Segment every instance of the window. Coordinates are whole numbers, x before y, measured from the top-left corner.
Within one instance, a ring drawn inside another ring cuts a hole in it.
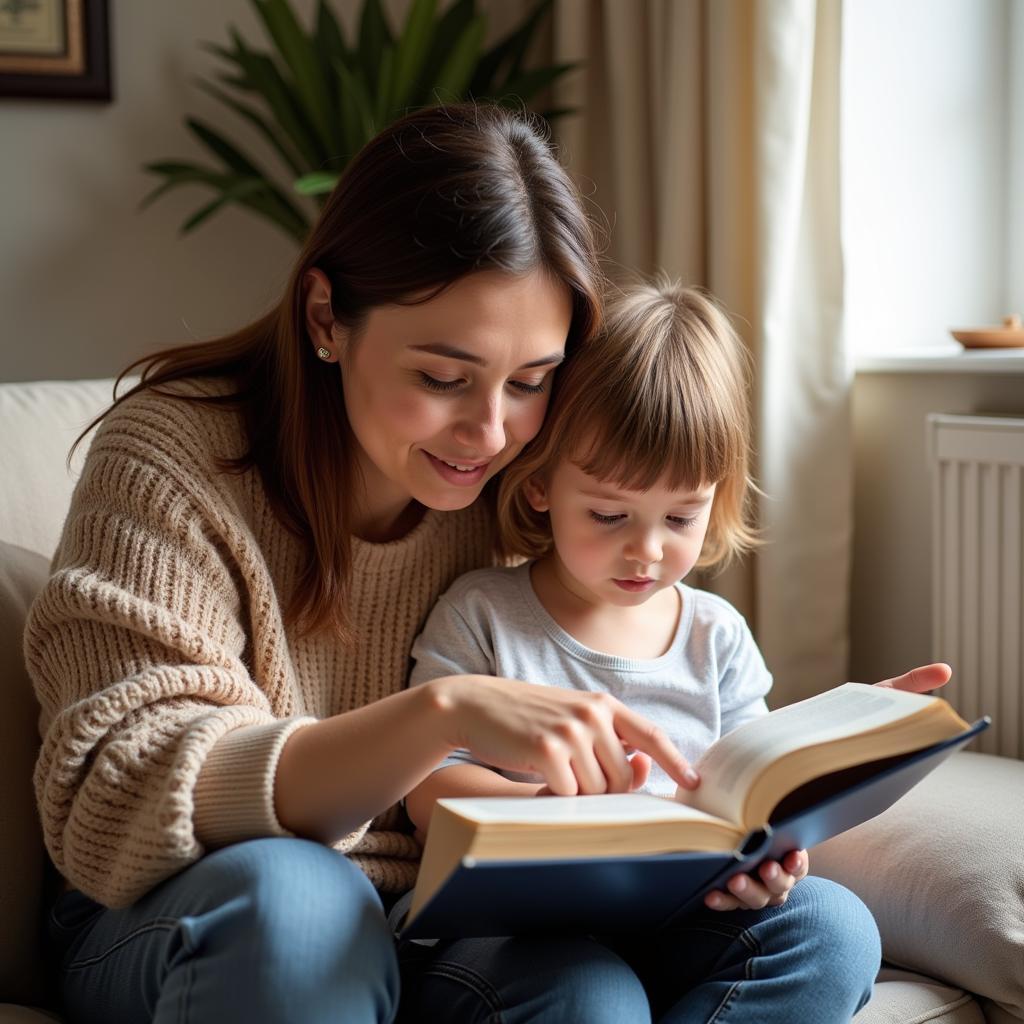
[[[999,323],[1005,313],[1024,310],[1024,0],[853,0],[844,4],[841,106],[841,170],[848,343],[854,355],[953,345],[948,328]]]

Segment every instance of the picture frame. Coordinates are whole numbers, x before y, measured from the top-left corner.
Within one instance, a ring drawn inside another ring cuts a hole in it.
[[[0,97],[25,97],[108,101],[112,99],[110,67],[108,0],[0,0]]]

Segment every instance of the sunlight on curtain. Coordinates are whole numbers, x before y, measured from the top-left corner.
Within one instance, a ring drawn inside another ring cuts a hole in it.
[[[747,615],[776,679],[773,704],[788,703],[846,679],[852,476],[848,377],[842,339],[843,279],[839,224],[839,68],[841,4],[829,0],[559,0],[553,39],[557,59],[585,61],[585,67],[560,85],[556,105],[579,105],[583,111],[556,128],[568,164],[609,222],[611,259],[618,276],[661,269],[690,283],[706,285],[730,311],[753,356],[758,483],[768,495],[757,506],[767,544],[744,565],[704,584],[722,593]]]

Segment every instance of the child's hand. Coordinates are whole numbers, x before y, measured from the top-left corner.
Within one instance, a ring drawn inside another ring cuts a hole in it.
[[[876,682],[876,686],[899,689],[911,692],[924,692],[939,688],[945,685],[951,677],[952,673],[950,666],[944,663],[935,663],[924,666],[920,666],[900,676]]]
[[[783,858],[782,862],[766,861],[759,866],[755,874],[738,874],[726,882],[726,892],[715,890],[705,895],[705,906],[715,910],[760,909],[769,906],[779,906],[785,902],[792,887],[807,875],[809,868],[809,859],[806,851],[792,851]]]

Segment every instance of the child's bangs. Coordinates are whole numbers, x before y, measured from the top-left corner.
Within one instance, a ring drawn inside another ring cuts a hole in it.
[[[730,424],[727,410],[690,389],[668,386],[668,382],[679,377],[671,373],[650,373],[642,383],[624,381],[618,386],[609,385],[592,392],[585,409],[575,409],[570,428],[573,438],[564,437],[573,462],[591,476],[623,489],[644,491],[659,483],[673,490],[693,490],[722,481],[742,463],[743,441],[741,425]],[[633,396],[635,400],[627,403],[624,397]]]

